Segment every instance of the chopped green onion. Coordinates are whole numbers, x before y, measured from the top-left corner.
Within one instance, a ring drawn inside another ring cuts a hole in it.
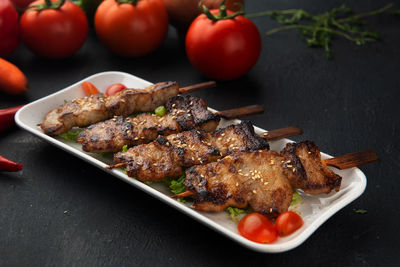
[[[123,153],[128,151],[128,146],[126,145],[125,144],[122,148],[121,152],[123,152]]]
[[[160,106],[155,109],[155,113],[156,115],[161,117],[165,115],[166,113],[166,108],[164,106]]]
[[[298,192],[296,191],[294,191],[293,194],[292,200],[290,204],[290,206],[294,206],[300,203],[302,199],[302,198]]]

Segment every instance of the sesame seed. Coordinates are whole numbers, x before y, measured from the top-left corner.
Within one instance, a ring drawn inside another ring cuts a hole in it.
[[[172,104],[172,108],[173,108],[177,105],[175,104],[176,103]]]
[[[203,178],[204,178],[204,175],[202,174],[199,175]]]
[[[236,184],[236,187],[240,186],[239,185],[238,181]]]
[[[139,138],[140,137],[135,137],[134,140],[138,140]]]
[[[308,154],[311,154],[310,150],[309,152],[308,150]]]
[[[268,185],[268,182],[265,182],[264,185]]]
[[[256,194],[258,192],[255,190],[253,190],[253,193]]]
[[[293,167],[292,172],[295,172],[297,170],[294,168]]]
[[[225,136],[225,133],[222,133],[221,136]]]
[[[270,213],[272,213],[272,208],[270,208]]]
[[[199,183],[198,186],[201,187],[202,185],[203,184]]]
[[[288,168],[292,168],[293,166],[289,164],[290,165],[287,165]]]
[[[193,101],[192,102],[191,100],[190,105],[193,105]]]

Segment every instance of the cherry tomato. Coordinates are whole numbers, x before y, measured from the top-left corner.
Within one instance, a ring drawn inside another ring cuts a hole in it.
[[[86,81],[85,80],[82,84],[82,88],[87,96],[88,96],[100,93],[98,89],[91,83]]]
[[[127,88],[126,86],[120,83],[115,83],[117,84],[113,84],[108,87],[105,93],[105,95],[110,96],[116,94],[116,93],[121,91]]]
[[[0,57],[6,57],[10,56],[19,45],[19,33],[18,18],[18,14],[12,3],[8,0],[0,0]]]
[[[238,230],[241,235],[250,240],[259,243],[272,243],[276,241],[278,234],[274,226],[270,220],[264,216],[258,213],[250,213],[243,217],[240,221],[238,225]]]
[[[235,16],[234,18],[222,19],[215,21],[208,18],[205,14],[200,14],[193,22],[189,28],[186,38],[185,43],[187,55],[192,65],[200,72],[206,76],[218,80],[232,80],[240,77],[248,72],[256,62],[259,56],[261,48],[261,40],[259,32],[253,22],[246,18],[240,15]],[[219,10],[214,9],[209,12],[214,15],[218,14]],[[234,13],[228,10],[227,14],[230,15]]]
[[[301,217],[296,213],[291,211],[287,211],[279,215],[275,222],[275,226],[280,236],[286,236],[291,234],[301,227],[303,225],[303,221]]]
[[[35,8],[34,5],[43,4],[43,0],[32,2],[29,7],[23,14],[20,22],[22,39],[25,45],[34,53],[40,56],[48,58],[66,58],[78,51],[85,41],[88,33],[88,23],[85,15],[81,8],[69,1],[65,1],[59,8],[55,8],[56,0],[52,0],[52,6],[41,9]]]
[[[140,1],[130,0],[105,0],[98,6],[95,16],[95,27],[97,35],[104,45],[113,52],[124,57],[134,57],[143,56],[150,53],[159,47],[167,35],[168,27],[168,17],[166,8],[161,0],[144,0]]]

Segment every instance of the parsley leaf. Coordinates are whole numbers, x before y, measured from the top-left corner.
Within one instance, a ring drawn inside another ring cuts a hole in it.
[[[68,141],[72,141],[76,142],[77,136],[83,131],[81,130],[76,130],[74,131],[70,130],[70,131],[60,134],[60,138],[61,137],[66,140]]]
[[[353,209],[355,213],[362,214],[366,214],[368,211],[365,209]]]
[[[228,207],[225,211],[229,214],[231,219],[236,222],[238,221],[238,218],[237,218],[240,214],[247,213],[249,212],[246,210],[233,207]]]
[[[168,186],[170,190],[174,195],[182,193],[186,191],[186,187],[184,186],[184,182],[186,178],[186,176],[184,172],[177,180],[170,178],[164,178],[162,181]],[[181,198],[177,200],[184,203],[186,201],[182,198]]]

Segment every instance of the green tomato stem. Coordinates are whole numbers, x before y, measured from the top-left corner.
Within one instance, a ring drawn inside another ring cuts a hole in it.
[[[244,13],[243,5],[241,9],[241,10],[229,15],[227,13],[225,2],[225,0],[223,0],[220,6],[219,10],[219,14],[213,15],[210,11],[206,6],[202,4],[204,2],[201,0],[198,6],[201,12],[205,14],[209,19],[215,22],[219,20],[230,19],[232,19],[239,15],[243,15]]]

